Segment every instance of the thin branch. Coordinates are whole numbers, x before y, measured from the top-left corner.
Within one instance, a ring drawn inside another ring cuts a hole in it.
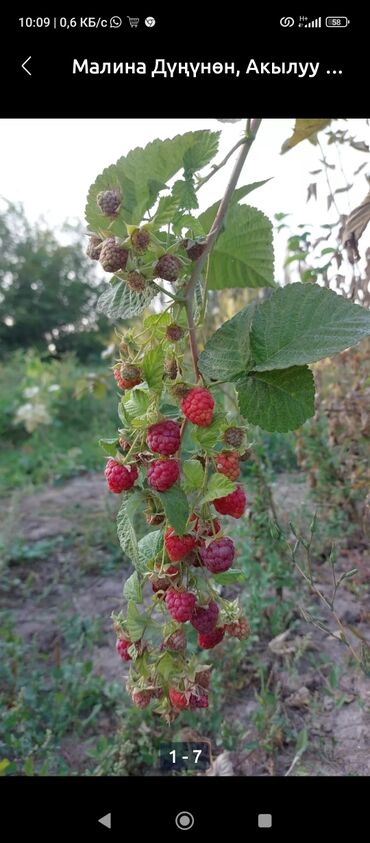
[[[198,366],[198,353],[193,312],[193,296],[195,287],[201,276],[202,269],[209,254],[221,232],[223,222],[242,169],[250,149],[253,143],[261,122],[261,118],[256,118],[247,121],[247,126],[246,135],[241,146],[241,150],[234,167],[223,198],[220,203],[216,216],[206,240],[205,247],[202,254],[195,263],[189,283],[186,290],[186,309],[189,328],[189,337],[195,375],[198,380],[201,376]]]
[[[196,192],[200,190],[200,188],[214,176],[220,169],[224,167],[230,158],[233,154],[241,145],[245,144],[246,138],[244,137],[238,141],[227,154],[220,164],[216,165],[213,165],[211,172],[200,180],[196,188]]]

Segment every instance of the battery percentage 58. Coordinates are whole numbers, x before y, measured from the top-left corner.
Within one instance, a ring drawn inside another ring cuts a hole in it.
[[[342,28],[346,27],[350,24],[350,20],[346,17],[343,16],[339,17],[326,17],[325,22],[326,27],[333,28]]]

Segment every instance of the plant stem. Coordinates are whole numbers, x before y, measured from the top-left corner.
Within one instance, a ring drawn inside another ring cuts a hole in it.
[[[198,352],[193,312],[193,298],[194,290],[201,276],[202,269],[207,259],[221,232],[223,222],[242,169],[250,149],[253,143],[261,122],[261,118],[256,118],[247,120],[246,135],[242,142],[240,142],[241,149],[233,170],[223,198],[220,203],[218,210],[210,231],[206,239],[205,247],[202,254],[195,263],[186,291],[185,300],[189,331],[190,346],[195,376],[199,380],[201,376],[198,366]]]
[[[155,282],[153,281],[151,282],[154,287],[155,287],[161,292],[168,296],[175,301],[177,300],[177,296],[167,290]]]
[[[224,167],[229,159],[238,148],[246,142],[246,138],[244,137],[237,142],[227,154],[220,164],[216,165],[213,165],[212,169],[210,173],[200,180],[196,188],[196,192],[207,182],[223,167]]]

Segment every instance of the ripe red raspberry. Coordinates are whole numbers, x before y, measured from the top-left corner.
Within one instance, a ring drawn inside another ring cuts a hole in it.
[[[127,276],[126,282],[128,287],[133,291],[137,293],[141,293],[145,290],[147,285],[147,281],[143,274],[137,271],[133,270],[133,271],[129,272]]]
[[[190,707],[190,701],[189,696],[175,688],[169,688],[169,698],[173,706],[178,709],[185,709]]]
[[[226,496],[217,499],[213,501],[213,505],[218,512],[223,515],[229,515],[235,518],[239,518],[244,514],[247,504],[247,498],[244,490],[242,486],[238,485],[235,491]]]
[[[156,460],[151,463],[148,468],[148,484],[157,491],[163,492],[170,488],[178,479],[180,475],[179,461],[171,459],[164,460]]]
[[[206,427],[210,425],[212,421],[215,402],[210,392],[206,389],[202,387],[194,387],[181,402],[181,408],[187,419],[197,426]]]
[[[200,633],[198,635],[198,645],[203,649],[211,649],[217,645],[222,641],[224,637],[225,631],[223,627],[217,627],[216,629],[209,633],[204,634]]]
[[[131,235],[131,240],[132,246],[134,250],[137,254],[143,254],[146,252],[150,242],[150,235],[148,231],[143,228],[141,229],[136,229]]]
[[[216,574],[228,570],[232,565],[235,554],[234,542],[229,537],[223,537],[225,538],[216,539],[209,544],[208,547],[204,546],[200,548],[199,553],[203,562],[209,571]]]
[[[225,631],[233,637],[243,640],[248,638],[251,632],[249,623],[245,617],[241,617],[238,621],[225,625]]]
[[[171,420],[166,420],[152,425],[148,428],[147,435],[147,442],[148,446],[153,452],[168,456],[176,453],[180,446],[180,429],[178,424]]]
[[[235,481],[239,477],[240,473],[239,456],[237,452],[233,451],[225,451],[217,455],[216,468],[217,472],[222,474],[229,478],[230,480]]]
[[[196,600],[196,595],[190,592],[178,591],[172,588],[167,591],[165,600],[167,608],[171,616],[178,622],[184,623],[190,620],[192,616]]]
[[[196,547],[196,539],[190,535],[177,536],[173,528],[168,528],[165,533],[164,538],[165,548],[168,556],[171,561],[180,561]]]
[[[93,235],[89,238],[89,242],[86,251],[86,255],[95,261],[99,260],[101,248],[104,241],[99,237]]]
[[[121,193],[117,190],[106,190],[98,193],[96,200],[98,206],[101,211],[105,216],[112,217],[116,217],[122,200]]]
[[[225,430],[223,436],[223,440],[226,444],[236,448],[240,447],[243,441],[244,437],[244,433],[242,429],[235,427],[230,427]]]
[[[172,342],[176,342],[180,340],[184,337],[184,331],[182,327],[174,323],[173,323],[167,327],[166,332],[166,338]]]
[[[155,276],[173,283],[178,279],[179,271],[181,266],[181,262],[176,256],[172,255],[163,255],[156,264],[154,272],[155,272]]]
[[[207,607],[196,607],[191,618],[191,624],[198,632],[207,634],[215,628],[217,623],[219,612],[218,605],[214,602],[210,602]]]
[[[118,638],[116,644],[116,650],[118,654],[119,654],[123,661],[130,661],[131,657],[128,652],[128,648],[132,645],[131,641],[122,638]]]
[[[125,269],[127,263],[129,252],[118,244],[114,238],[107,238],[103,243],[100,252],[99,260],[104,270],[113,273]]]
[[[114,375],[121,389],[130,389],[134,386],[138,384],[142,383],[142,378],[140,369],[136,366],[132,364],[128,363],[124,363],[120,368],[114,370]],[[119,380],[116,375],[116,371],[120,372],[119,373]]]
[[[170,649],[176,651],[181,651],[186,649],[186,637],[185,632],[183,628],[179,628],[169,636],[163,641],[161,646],[161,650],[166,649]]]
[[[135,465],[123,465],[112,458],[110,458],[107,462],[105,470],[105,475],[110,491],[119,494],[123,491],[129,490],[134,484],[138,476],[138,471]]]
[[[132,691],[131,696],[132,701],[138,708],[143,709],[147,707],[151,701],[153,697],[152,691],[149,688],[144,690]]]

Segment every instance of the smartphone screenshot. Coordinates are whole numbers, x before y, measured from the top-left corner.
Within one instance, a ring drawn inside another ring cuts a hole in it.
[[[52,5],[8,12],[3,22],[0,188],[0,758],[2,821],[8,833],[49,839],[59,831],[89,839],[197,839],[296,840],[304,831],[321,839],[343,830],[357,837],[363,824],[361,792],[370,775],[370,120],[367,101],[368,12],[324,3],[317,13],[291,4],[260,8],[128,6],[108,2],[98,15],[80,5],[57,13]]]

